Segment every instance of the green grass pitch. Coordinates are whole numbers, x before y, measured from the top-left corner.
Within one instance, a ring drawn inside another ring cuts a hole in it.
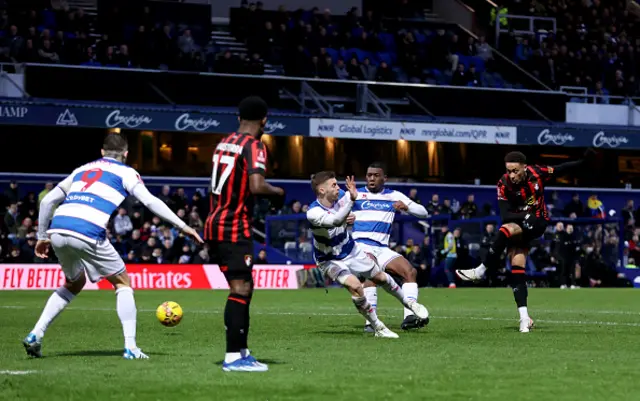
[[[128,361],[122,359],[122,332],[115,310],[115,295],[108,291],[83,292],[49,329],[43,345],[44,359],[28,359],[20,342],[36,321],[50,292],[0,292],[0,400],[244,400],[483,400],[500,401],[638,400],[640,387],[640,291],[631,289],[572,290],[538,289],[530,290],[530,312],[538,327],[530,334],[519,334],[516,308],[509,289],[421,289],[420,299],[431,311],[431,325],[417,332],[401,332],[402,311],[396,301],[379,290],[379,316],[401,336],[399,340],[377,339],[362,332],[363,319],[357,314],[345,290],[258,291],[253,300],[250,344],[257,358],[271,365],[268,373],[223,373],[220,366],[225,351],[222,315],[226,295],[225,291],[137,291],[138,317],[138,344],[152,359]],[[171,300],[178,302],[186,312],[182,323],[173,329],[160,326],[155,317],[155,309],[161,302]]]

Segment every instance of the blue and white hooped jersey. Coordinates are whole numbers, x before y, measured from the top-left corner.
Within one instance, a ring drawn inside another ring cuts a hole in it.
[[[340,189],[339,200],[330,208],[325,207],[316,200],[309,207],[307,214],[307,218],[310,223],[313,236],[314,259],[319,263],[326,262],[332,260],[341,260],[347,257],[353,250],[355,243],[349,231],[348,232],[346,222],[340,226],[328,228],[315,225],[314,222],[320,220],[324,214],[335,214],[346,201],[350,195],[344,191]]]
[[[57,185],[66,195],[65,200],[56,208],[48,233],[61,233],[66,234],[90,241],[101,241],[106,239],[106,228],[111,215],[132,191],[134,187],[142,182],[138,173],[132,168],[111,158],[103,158],[82,166]]]
[[[353,237],[356,241],[373,246],[388,247],[393,223],[396,212],[392,205],[397,201],[401,201],[409,206],[412,202],[407,196],[398,191],[385,188],[380,193],[372,193],[365,187],[358,189],[358,197],[353,207],[353,212],[356,217],[353,229]]]

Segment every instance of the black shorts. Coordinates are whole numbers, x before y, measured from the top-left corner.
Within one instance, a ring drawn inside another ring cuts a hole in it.
[[[213,263],[218,264],[227,281],[234,280],[242,280],[251,281],[252,277],[253,262],[254,256],[254,246],[253,241],[248,241],[230,242],[208,241],[210,248],[210,256]]]
[[[529,249],[531,248],[531,243],[536,240],[543,236],[549,224],[549,221],[543,218],[530,219],[530,228],[527,228],[522,222],[518,224],[522,228],[523,232],[522,236],[512,244],[508,247],[517,247]]]

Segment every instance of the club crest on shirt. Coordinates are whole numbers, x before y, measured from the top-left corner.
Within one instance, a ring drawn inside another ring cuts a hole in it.
[[[252,256],[250,255],[245,255],[244,258],[245,263],[249,268],[252,264]]]

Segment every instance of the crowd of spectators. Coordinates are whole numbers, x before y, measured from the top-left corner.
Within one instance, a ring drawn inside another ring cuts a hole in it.
[[[570,260],[573,267],[577,264],[584,274],[560,276],[557,280],[558,285],[610,285],[612,280],[607,279],[617,266],[619,241],[625,241],[625,265],[640,259],[640,230],[635,223],[640,216],[640,211],[631,199],[620,211],[626,228],[621,238],[617,225],[589,224],[567,224],[562,227],[550,226],[544,240],[534,249],[530,258],[530,272],[543,272],[550,266],[558,266],[558,260]],[[420,273],[424,284],[428,283],[430,269],[442,262],[447,255],[443,247],[444,237],[450,229],[458,243],[456,261],[461,266],[467,266],[487,251],[495,235],[495,226],[491,222],[479,223],[468,219],[496,216],[491,205],[478,206],[472,193],[464,201],[441,199],[438,194],[433,194],[430,200],[424,204],[432,216],[451,216],[448,220],[438,222],[433,220],[432,234],[400,244],[394,241],[391,245],[404,254]],[[200,247],[152,214],[133,198],[129,198],[114,214],[109,224],[108,237],[125,261],[129,263],[171,263],[200,264],[210,262],[207,246]],[[47,183],[40,193],[24,193],[15,181],[4,191],[1,204],[4,212],[0,226],[0,263],[12,263],[55,262],[55,254],[49,261],[39,260],[34,253],[38,220],[38,204],[55,183]],[[201,231],[209,209],[208,202],[199,191],[187,196],[183,188],[173,189],[165,185],[157,196],[192,227]],[[566,204],[553,192],[548,205],[553,217],[604,217],[605,206],[593,195],[584,204],[577,194]],[[309,251],[311,238],[303,220],[290,220],[271,226],[270,244],[286,251],[288,243],[297,243],[294,248]],[[290,215],[304,213],[309,206],[295,199],[278,211],[265,199],[255,205],[256,226],[268,215]],[[553,244],[559,232],[567,232],[574,251],[568,251],[565,245]],[[423,203],[417,196],[417,190],[411,189],[407,195],[416,202]],[[266,252],[261,252],[255,263],[267,263]]]
[[[517,1],[510,0],[501,2],[508,8],[510,14],[530,15],[556,18],[557,33],[540,31],[531,36],[524,35],[506,34],[500,38],[500,50],[513,56],[517,63],[554,89],[564,86],[587,87],[590,94],[622,96],[640,96],[640,87],[637,81],[640,65],[636,60],[640,47],[640,25],[637,17],[628,11],[627,1],[609,0],[537,0]],[[607,98],[600,101],[607,104]]]
[[[70,9],[66,1],[52,1],[47,9],[16,11],[0,10],[0,62],[29,62],[98,65],[122,68],[150,68],[231,73],[264,74],[266,63],[283,66],[285,75],[336,79],[417,82],[466,86],[509,86],[496,71],[492,49],[484,36],[460,38],[457,33],[442,26],[421,24],[408,21],[399,23],[397,18],[413,18],[421,12],[412,1],[400,0],[383,10],[369,9],[362,15],[356,7],[344,15],[334,15],[327,9],[286,11],[282,8],[276,11],[264,10],[261,3],[244,3],[232,20],[232,33],[247,46],[249,54],[238,54],[194,33],[190,26],[165,20],[146,7],[125,16],[115,8],[105,18],[110,24],[101,28],[93,16],[89,16],[81,9]],[[585,87],[594,95],[639,96],[637,53],[640,49],[640,29],[636,17],[627,10],[626,2],[613,0],[504,0],[509,13],[556,18],[558,31],[540,31],[530,36],[511,33],[501,35],[499,49],[550,87],[570,86]]]
[[[132,19],[131,15],[123,15],[115,7],[106,18],[110,24],[100,27],[95,16],[88,16],[82,8],[71,9],[65,1],[52,1],[49,7],[42,9],[0,9],[0,62],[12,63],[21,62],[99,66],[115,68],[141,68],[198,71],[208,71],[212,66],[212,61],[208,63],[207,56],[211,59],[215,58],[214,49],[196,38],[189,26],[161,19],[155,16],[149,7],[143,7],[134,19],[138,24],[126,22]]]
[[[409,21],[398,24],[398,17],[415,15],[415,11],[406,0],[397,4],[397,15],[381,14],[369,9],[362,16],[357,8],[353,8],[344,16],[333,15],[330,10],[316,7],[310,10],[287,11],[283,8],[276,11],[263,10],[261,2],[246,4],[232,19],[232,33],[240,40],[245,42],[252,59],[261,60],[277,65],[283,65],[286,75],[330,79],[391,81],[441,83],[465,86],[479,86],[489,83],[481,77],[481,73],[492,64],[493,56],[491,48],[483,36],[477,41],[473,38],[461,39],[453,32],[441,27],[429,27]]]

